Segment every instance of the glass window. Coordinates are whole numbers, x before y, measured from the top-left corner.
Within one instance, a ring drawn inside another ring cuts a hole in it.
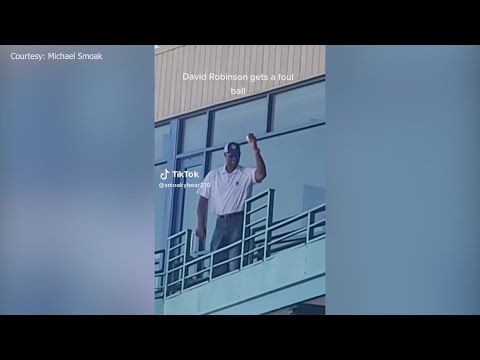
[[[325,126],[320,126],[259,141],[258,144],[267,168],[267,177],[262,183],[253,186],[253,196],[269,188],[275,189],[275,198],[273,220],[279,221],[325,203]],[[244,166],[255,166],[255,161],[249,145],[244,144],[241,149],[242,153],[240,163]],[[224,165],[223,150],[211,152],[211,169]],[[210,211],[207,223],[207,238],[209,242],[215,226],[216,218]],[[299,221],[282,230],[287,231],[297,229],[299,225]],[[304,226],[307,221],[303,221]],[[257,220],[253,217],[252,221]]]
[[[163,164],[155,166],[155,184],[156,188],[155,193],[155,249],[158,250],[166,248],[167,244],[168,228],[168,221],[170,213],[168,210],[169,208],[167,201],[172,190],[172,188],[160,188],[158,185],[160,182],[165,183],[168,181],[160,179],[160,174],[164,172],[167,167],[167,164]]]
[[[172,148],[171,150],[170,131],[170,124],[159,126],[155,128],[155,163],[159,162],[166,159],[170,155]]]
[[[197,116],[183,120],[183,129],[182,144],[180,152],[185,152],[198,149],[202,149],[206,147],[207,139],[207,132],[208,118],[207,114]]]
[[[197,213],[196,213],[199,197],[197,193],[198,188],[191,187],[184,188],[185,193],[183,210],[183,214],[182,229],[191,229],[195,231],[197,224]],[[188,167],[183,170],[187,171],[196,171],[200,174],[202,174],[202,165],[195,165],[197,166]],[[197,184],[204,180],[200,177],[198,178],[192,177],[185,180],[189,184]]]
[[[246,138],[245,137],[249,132],[258,135],[266,133],[266,126],[268,110],[268,99],[265,97],[260,99],[234,106],[221,110],[216,111],[214,115],[213,145],[224,144],[231,141],[239,141]]]
[[[325,126],[316,127],[260,141],[259,145],[267,168],[267,177],[262,184],[257,185],[254,194],[270,188],[275,188],[274,220],[280,220],[301,213],[325,202]]]
[[[317,122],[325,121],[325,81],[305,86],[282,93],[274,96],[273,111],[273,130],[277,131],[284,129],[302,125],[306,125]]]

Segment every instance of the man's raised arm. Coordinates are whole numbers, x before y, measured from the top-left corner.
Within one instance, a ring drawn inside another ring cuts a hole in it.
[[[254,153],[256,165],[255,177],[255,181],[259,183],[264,179],[265,179],[267,175],[266,171],[266,167],[263,159],[260,153],[260,149],[258,148],[256,139],[254,135],[255,134],[249,133],[247,137],[248,142],[252,145],[252,149]]]

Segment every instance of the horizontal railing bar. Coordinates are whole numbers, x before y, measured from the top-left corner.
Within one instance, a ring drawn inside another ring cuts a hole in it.
[[[213,257],[213,255],[215,255],[229,249],[239,245],[241,244],[242,240],[239,240],[229,245],[216,250],[207,254],[201,256],[189,261],[185,264],[186,267],[190,266],[202,260]]]
[[[186,267],[192,264],[194,264],[201,261],[211,257],[213,253],[208,253],[189,261],[185,264]],[[223,251],[223,248],[222,249]]]
[[[175,238],[180,237],[187,234],[188,233],[188,229],[184,229],[186,230],[183,230],[179,232],[168,237],[168,240],[171,240]]]
[[[298,241],[305,241],[307,237],[307,234],[305,234],[296,237],[292,239],[283,239],[279,242],[280,244],[285,243],[293,242]],[[277,239],[278,238],[273,239],[273,237],[271,241],[276,241]],[[289,236],[292,236],[293,231],[292,233],[289,233]],[[275,243],[276,246],[279,243]],[[282,236],[284,235],[286,234],[282,234]]]
[[[232,258],[224,261],[217,264],[213,264],[213,268],[215,268],[221,265],[229,263],[234,261],[235,260],[240,259],[241,255],[239,255],[237,256]]]
[[[270,190],[266,190],[262,192],[247,199],[246,198],[246,203],[252,203],[252,202],[257,200],[263,197],[268,196],[268,195],[270,192]]]
[[[183,266],[184,265],[180,265],[180,266],[174,268],[170,270],[168,270],[166,274],[168,275],[176,271],[182,270]]]
[[[187,244],[183,242],[181,243],[176,245],[170,248],[169,247],[169,252],[170,252],[176,249],[181,247],[182,246],[186,245]]]
[[[326,203],[322,204],[313,208],[312,208],[309,210],[307,210],[313,214],[319,213],[325,211],[326,209],[326,204],[324,204]]]
[[[320,235],[316,237],[309,239],[308,242],[312,242],[318,240],[324,239],[326,236],[327,235],[324,234]]]
[[[259,231],[266,230],[267,225],[265,224],[263,224],[255,228],[251,228],[250,231],[256,231],[258,233]],[[288,220],[293,218],[293,216],[289,216],[291,217],[288,217],[276,222],[276,223],[274,222],[271,224],[269,228],[271,228],[277,223],[284,222],[282,221]]]
[[[266,233],[266,229],[262,230],[252,235],[251,235],[244,239],[246,241],[251,240],[249,239],[253,239],[257,237]]]
[[[268,243],[271,245],[279,242],[290,237],[298,234],[303,232],[307,230],[307,227],[305,227],[294,231],[286,235],[274,240]]]
[[[262,205],[246,213],[248,215],[250,215],[254,213],[267,207],[268,204],[263,204],[265,205]]]
[[[276,230],[285,226],[293,223],[308,217],[308,213],[301,213],[303,214],[296,215],[290,218],[280,222],[274,224],[269,227],[268,230]]]
[[[245,228],[248,228],[252,226],[256,225],[261,222],[264,221],[268,220],[267,219],[267,217],[263,217],[265,218],[262,218],[245,226]]]
[[[326,224],[326,220],[324,218],[323,220],[316,222],[310,225],[311,228],[318,226],[324,226]]]
[[[306,213],[310,212],[314,213],[321,212],[326,210],[326,205],[325,203],[320,205],[319,205],[310,209],[304,212],[306,212]]]
[[[220,249],[218,249],[211,253],[213,255],[220,253],[222,253],[221,252],[236,246],[242,243],[242,239],[236,241],[235,242],[230,244],[230,245],[225,246]]]
[[[258,251],[263,251],[264,247],[264,243],[263,245],[257,248],[244,253],[244,256],[251,254]]]
[[[301,241],[305,242],[306,236],[305,234],[305,236],[293,238],[294,239],[285,239],[278,242],[271,243],[272,245],[276,245],[287,244],[293,242],[301,242]],[[276,241],[276,239],[275,239],[271,241]]]
[[[281,238],[282,237],[287,236],[285,235],[291,236],[295,233],[294,232],[298,230],[299,229],[294,229],[296,230],[290,230],[286,232],[284,232],[280,234],[274,235],[272,233],[271,237],[271,241],[274,241]]]
[[[250,228],[250,232],[253,233],[259,233],[260,231],[264,231],[266,228],[267,227],[266,224],[262,224],[262,225]]]
[[[184,254],[181,254],[179,255],[169,259],[168,261],[169,265],[171,262],[180,258],[183,258],[184,256]]]
[[[240,244],[241,244],[242,240],[241,239],[237,241],[226,246],[216,250],[215,252],[212,252],[212,254],[216,254],[222,252],[226,250],[234,247]]]
[[[291,236],[293,232],[293,231],[297,231],[295,230],[289,232],[280,234],[273,236],[272,234],[271,239],[271,241],[274,241],[283,236],[287,234]],[[265,239],[263,237],[262,239],[254,240],[254,242],[255,244],[259,244],[264,243]],[[301,240],[297,238],[296,239],[282,240],[284,242],[297,241]]]
[[[208,267],[204,269],[196,272],[196,273],[191,274],[186,276],[185,279],[187,279],[195,276],[205,272],[210,271],[210,267]]]
[[[167,282],[166,287],[170,287],[178,283],[180,283],[184,280],[182,279],[180,279],[174,282],[170,283]]]
[[[306,239],[299,241],[296,243],[287,243],[289,244],[282,243],[278,243],[274,245],[281,245],[275,248],[271,248],[270,251],[271,255],[274,256],[274,255],[287,249],[294,249],[296,248],[305,246],[307,243]]]
[[[197,265],[205,261],[206,260],[205,256],[207,256],[207,258],[211,256],[210,252],[209,254],[203,255],[203,258],[198,258],[200,259],[195,258],[195,259],[188,262],[185,265],[186,268]]]
[[[274,224],[269,227],[269,230],[274,230],[276,229],[284,226],[308,216],[308,214],[325,207],[325,205],[319,205],[319,206],[304,212],[296,215],[288,219],[279,222]]]

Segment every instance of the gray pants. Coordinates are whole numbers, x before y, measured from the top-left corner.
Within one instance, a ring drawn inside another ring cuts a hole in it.
[[[216,226],[212,237],[211,248],[212,252],[229,245],[242,239],[243,235],[243,227],[244,211],[217,217]],[[214,265],[240,255],[241,251],[241,244],[214,255],[213,262]],[[240,259],[239,259],[214,267],[212,272],[212,276],[215,277],[240,268]]]

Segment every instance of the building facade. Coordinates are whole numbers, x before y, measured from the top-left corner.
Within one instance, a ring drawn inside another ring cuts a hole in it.
[[[156,314],[269,314],[322,313],[325,301],[325,45],[162,45],[155,52],[155,114],[156,242]],[[213,214],[208,213],[206,250],[200,252],[194,232],[197,223],[196,210],[198,199],[196,184],[200,183],[209,171],[224,165],[223,146],[232,140],[240,144],[242,153],[240,164],[254,167],[254,157],[245,139],[247,133],[254,133],[266,164],[268,175],[264,182],[254,187],[252,198],[247,200],[243,236],[235,245],[241,249],[241,269],[215,278],[211,274],[216,253],[208,251],[216,219]],[[188,178],[166,177],[167,170],[172,171],[186,171],[200,176]]]

